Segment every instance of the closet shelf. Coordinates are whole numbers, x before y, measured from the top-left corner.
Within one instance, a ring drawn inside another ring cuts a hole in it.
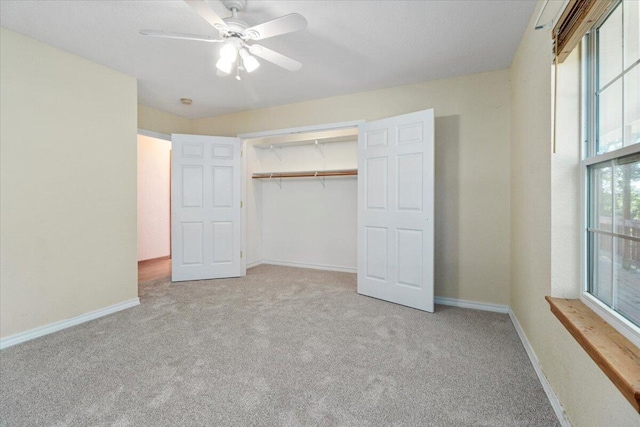
[[[266,172],[254,173],[252,176],[253,179],[286,178],[318,177],[328,177],[351,176],[357,176],[357,169],[344,169],[340,170],[329,170],[307,171],[276,172]]]
[[[327,143],[335,142],[356,141],[358,133],[358,128],[347,128],[328,131],[309,132],[305,133],[291,134],[277,136],[251,139],[255,148],[262,149],[270,149],[293,146],[308,145],[316,145]]]

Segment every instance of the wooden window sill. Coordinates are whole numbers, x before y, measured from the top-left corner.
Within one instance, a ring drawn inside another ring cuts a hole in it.
[[[579,300],[571,299],[553,298],[547,295],[545,299],[549,302],[551,310],[571,334],[634,407],[640,413],[640,349],[611,326]]]

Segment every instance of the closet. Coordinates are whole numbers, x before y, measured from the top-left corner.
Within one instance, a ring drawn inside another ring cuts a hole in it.
[[[358,128],[353,126],[348,128],[265,137],[246,140],[247,163],[247,187],[254,191],[254,200],[248,199],[248,206],[255,205],[257,228],[253,235],[248,232],[248,263],[261,262],[274,264],[352,272],[356,272],[357,262],[357,146]]]
[[[357,272],[357,293],[431,312],[434,306],[433,262],[434,241],[434,111],[426,110],[373,121],[363,121],[240,135],[236,138],[192,135],[173,135],[172,206],[172,281],[244,276],[247,268],[263,263],[351,272]]]

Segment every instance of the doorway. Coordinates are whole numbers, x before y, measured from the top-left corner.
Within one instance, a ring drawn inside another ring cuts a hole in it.
[[[170,136],[143,131],[139,131],[137,142],[137,207],[138,267],[138,283],[167,277],[171,275],[171,222],[170,209],[171,187],[171,145]]]

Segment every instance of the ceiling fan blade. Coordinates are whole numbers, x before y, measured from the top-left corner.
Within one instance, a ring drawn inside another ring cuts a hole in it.
[[[293,59],[274,51],[259,45],[254,44],[252,45],[248,45],[250,53],[285,69],[291,71],[296,71],[303,67],[301,63]]]
[[[227,25],[222,18],[221,15],[226,17],[230,16],[229,10],[218,0],[211,0],[207,1],[201,0],[183,0],[212,26],[223,33],[227,32],[229,29]]]
[[[244,32],[248,38],[255,40],[260,40],[288,33],[299,31],[305,29],[307,26],[307,20],[301,15],[296,13],[292,13],[258,25],[248,28]]]
[[[219,39],[209,36],[204,36],[182,33],[167,32],[163,31],[149,30],[141,30],[140,33],[147,36],[153,37],[174,39],[178,39],[200,41],[213,43],[218,42],[224,41],[224,39]]]

